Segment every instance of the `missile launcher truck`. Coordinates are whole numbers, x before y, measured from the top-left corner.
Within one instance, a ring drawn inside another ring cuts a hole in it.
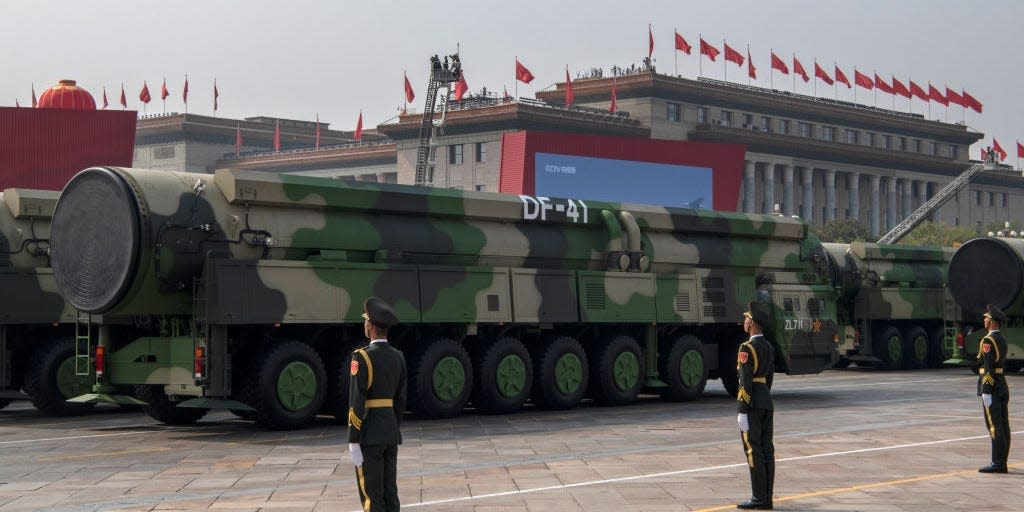
[[[50,265],[48,252],[49,244],[50,220],[58,196],[58,192],[10,188],[0,194],[0,301],[0,408],[7,407],[13,400],[29,398],[42,413],[53,416],[63,416],[89,409],[86,405],[67,403],[66,400],[89,390],[92,382],[88,374],[88,359],[75,360],[75,311],[60,296]],[[76,376],[76,362],[81,366],[83,376]]]
[[[118,386],[135,386],[147,412],[161,422],[183,424],[199,420],[209,408],[227,408],[275,430],[302,427],[322,412],[346,422],[351,350],[364,344],[362,302],[372,295],[390,302],[401,320],[388,339],[406,353],[409,369],[409,406],[414,414],[428,418],[453,417],[468,407],[485,412],[512,412],[528,402],[543,408],[570,408],[586,397],[605,404],[631,403],[642,391],[678,401],[700,398],[708,379],[718,378],[735,394],[737,345],[746,339],[741,318],[748,301],[767,301],[776,307],[768,336],[777,348],[777,371],[793,374],[815,374],[834,364],[838,337],[836,302],[826,251],[804,223],[796,219],[569,199],[448,190],[219,169],[212,175],[97,166],[80,172],[65,188],[55,208],[51,245],[54,272],[61,294],[83,314],[102,315],[103,323],[77,353],[94,364],[95,386],[77,402],[112,400]]]

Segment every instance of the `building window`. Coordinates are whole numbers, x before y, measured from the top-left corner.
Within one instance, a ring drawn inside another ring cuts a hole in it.
[[[939,154],[939,150],[940,144],[937,142],[933,142],[931,145],[931,155],[934,156],[938,156]]]
[[[866,133],[865,144],[866,145],[870,147],[875,147],[876,145],[876,134],[871,132],[867,132],[869,133]]]
[[[901,151],[906,151],[907,149],[907,141],[905,137],[899,137],[898,142],[898,149]]]
[[[464,160],[464,146],[461,144],[449,146],[449,164],[454,165],[461,165]]]
[[[697,123],[708,123],[708,111],[706,107],[698,107],[696,112],[697,116]]]
[[[481,142],[477,142],[475,145],[475,161],[478,163],[482,163],[486,161],[486,148],[485,143]]]
[[[762,116],[761,119],[761,131],[763,132],[770,133],[772,129],[772,120],[770,117],[766,117]]]
[[[1002,208],[1006,208],[1007,196],[1007,194],[1005,193],[1001,193],[1001,206]]]
[[[163,147],[157,147],[153,149],[153,158],[156,160],[167,159],[171,159],[175,158],[175,146],[165,146]]]
[[[857,144],[859,141],[859,132],[855,130],[847,129],[845,132],[845,139],[846,143],[851,144]]]
[[[669,122],[681,122],[681,106],[679,103],[669,102],[668,101],[667,106],[666,120]]]
[[[835,141],[834,134],[835,128],[830,126],[822,126],[822,140],[831,141]]]
[[[958,147],[955,145],[949,145],[948,148],[948,155],[951,159],[955,159],[954,160],[958,158]]]
[[[753,116],[750,114],[743,114],[743,128],[749,128],[753,127]]]
[[[882,137],[881,135],[881,147],[884,149],[890,149],[891,147],[891,136],[887,135],[883,135]]]
[[[981,198],[982,192],[980,191],[976,191],[975,198],[976,205],[979,206],[981,205]]]
[[[481,192],[486,191],[486,185],[484,184],[479,184],[475,186],[475,190]]]
[[[922,144],[920,139],[914,139],[913,142],[913,152],[917,153],[921,153],[922,152],[921,148]]]
[[[778,133],[786,135],[790,134],[790,124],[789,120],[780,119],[778,123]]]
[[[994,193],[989,191],[988,196],[988,206],[990,207],[994,206]]]
[[[798,124],[799,135],[803,137],[812,137],[813,135],[812,125],[808,123],[800,122]]]
[[[732,111],[721,110],[721,124],[724,126],[732,126]]]

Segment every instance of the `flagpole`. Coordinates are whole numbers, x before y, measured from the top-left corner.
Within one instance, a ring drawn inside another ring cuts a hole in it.
[[[514,95],[516,99],[517,102],[518,98],[518,69],[516,69],[516,76],[514,82]],[[518,57],[516,54],[515,59],[518,66]]]
[[[857,102],[857,84],[858,86],[857,79],[857,69],[856,67],[854,68],[855,74],[854,72],[855,77],[854,86],[852,87],[854,94],[854,101],[855,105]]]
[[[838,79],[837,75],[832,77],[836,80],[833,82],[836,102],[837,101],[838,103]],[[834,66],[834,73],[838,68],[837,63],[833,62]]]
[[[748,53],[747,51],[748,63],[748,86],[749,86],[753,85],[751,83],[752,79],[750,76],[749,68],[750,70],[752,66],[752,62],[750,62],[751,56],[749,48],[749,43],[747,46]]]
[[[702,61],[703,47],[701,47],[700,50],[698,57],[699,67],[699,78],[702,78]],[[702,37],[702,33],[699,32],[699,41],[703,42]]]
[[[815,98],[817,98],[816,89],[816,85],[818,77],[816,76],[815,76],[814,84],[813,89],[813,94]],[[814,58],[815,72],[817,76],[817,71],[818,67],[817,63],[816,58]]]
[[[874,97],[874,107],[877,108],[877,94],[878,90],[877,83],[876,85],[873,89]],[[877,77],[877,70],[873,70],[874,75]]]
[[[723,57],[723,81],[727,81],[727,59]],[[725,46],[727,46],[726,40],[723,37],[723,53],[725,53]]]
[[[773,63],[770,58],[770,87],[773,91],[774,89],[774,79],[773,81],[774,73],[774,63]],[[770,48],[770,54],[774,56],[773,49],[773,48]]]
[[[404,79],[403,86],[403,112],[407,112],[407,96],[404,89],[405,85],[405,81],[407,81],[407,70],[404,69],[403,72]]]
[[[795,63],[794,65],[794,69],[792,74],[793,76],[793,92],[795,95],[795,75],[796,77]],[[793,53],[793,61],[794,63],[796,62],[795,53]]]
[[[678,71],[678,49],[677,47],[674,51],[675,71],[676,78],[677,77],[679,76]],[[678,29],[674,27],[674,35],[678,34]],[[673,44],[675,48],[675,40]]]
[[[166,98],[163,93],[163,92],[166,88],[166,77],[164,77],[164,78],[161,91],[162,101],[163,114],[166,114]]]

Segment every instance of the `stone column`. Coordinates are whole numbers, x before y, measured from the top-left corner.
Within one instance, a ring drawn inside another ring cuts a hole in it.
[[[848,174],[849,204],[850,218],[859,219],[859,181],[860,173],[856,172]]]
[[[870,212],[871,234],[877,236],[880,232],[880,175],[871,175],[870,180]]]
[[[813,206],[813,167],[803,167],[803,219],[809,224],[813,224],[814,215]]]
[[[836,199],[836,185],[835,180],[836,174],[836,170],[832,169],[826,171],[825,193],[826,191],[826,206],[824,222],[828,222],[835,219]]]
[[[897,202],[896,177],[889,177],[887,180],[887,200],[886,223],[886,231],[890,230],[897,224]]]
[[[744,196],[743,213],[754,213],[754,190],[755,184],[756,162],[751,161],[747,161],[744,176]]]
[[[794,170],[792,165],[783,165],[783,185],[784,189],[783,194],[783,212],[785,216],[790,217],[793,215],[794,207]]]
[[[764,174],[764,187],[762,213],[766,214],[770,214],[774,212],[775,196],[774,190],[775,180],[774,163],[765,163]]]
[[[928,198],[927,193],[928,185],[927,181],[920,180],[916,182],[917,188],[918,201],[920,206],[927,202]]]
[[[902,188],[902,212],[901,220],[909,217],[913,211],[911,184],[910,180],[905,179],[901,180]]]

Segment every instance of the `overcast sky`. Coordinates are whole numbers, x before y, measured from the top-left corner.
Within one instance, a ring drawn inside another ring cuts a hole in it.
[[[829,72],[836,62],[852,80],[854,66],[865,72],[966,90],[985,105],[983,114],[932,105],[930,118],[961,122],[986,135],[986,144],[994,134],[1016,164],[1015,140],[1024,140],[1024,34],[1024,1],[1007,0],[972,2],[950,0],[742,1],[477,1],[232,1],[4,1],[0,29],[4,42],[0,57],[0,105],[30,104],[32,83],[38,93],[62,78],[75,79],[101,102],[103,86],[114,109],[123,83],[132,109],[143,110],[137,97],[145,79],[154,98],[147,113],[163,112],[159,87],[165,76],[172,94],[165,109],[182,112],[181,90],[186,73],[190,82],[189,112],[212,115],[212,89],[215,76],[220,93],[219,116],[239,118],[262,115],[311,120],[317,115],[336,129],[353,130],[360,108],[369,127],[392,118],[403,105],[402,73],[407,71],[417,96],[412,107],[422,110],[430,55],[452,53],[459,44],[470,91],[514,89],[514,60],[517,55],[537,78],[529,85],[519,84],[518,96],[529,96],[564,79],[566,64],[572,74],[593,67],[627,66],[646,57],[648,24],[652,25],[655,41],[654,57],[660,73],[675,73],[691,78],[698,76],[697,34],[720,49],[723,39],[745,53],[748,44],[759,75],[755,85],[769,86],[769,49],[790,62],[794,52],[813,77],[809,84],[798,80],[796,92],[814,95],[813,62],[816,57]],[[677,29],[695,48],[693,56],[674,52],[672,31]],[[703,62],[703,76],[723,79],[722,57],[717,63]],[[774,73],[774,88],[793,90],[792,77]],[[727,79],[747,84],[745,71],[729,64]],[[818,81],[817,95],[835,98],[836,90]],[[874,105],[874,93],[859,89],[856,99]],[[878,106],[893,107],[891,95],[878,94]],[[914,99],[913,112],[927,114],[927,104]],[[842,86],[838,98],[853,100],[853,92]],[[896,109],[907,111],[908,99],[897,98]]]

